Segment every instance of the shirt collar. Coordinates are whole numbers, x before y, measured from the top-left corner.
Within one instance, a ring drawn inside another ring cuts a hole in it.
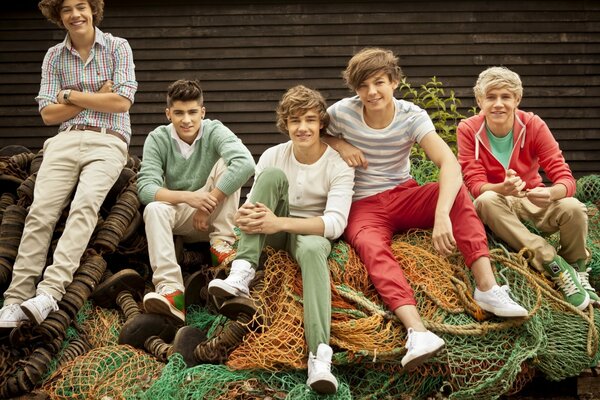
[[[94,44],[98,44],[104,47],[106,47],[106,41],[103,32],[97,27],[95,27],[95,35]],[[72,50],[72,45],[69,34],[67,33],[65,37],[65,38],[61,44],[63,47],[69,50]]]
[[[202,137],[202,134],[204,125],[202,123],[198,134],[192,143],[193,144],[188,144],[179,137],[173,124],[170,124],[170,129],[171,137],[175,140],[177,144],[181,154],[187,159],[191,154],[194,150],[195,145],[198,140]]]

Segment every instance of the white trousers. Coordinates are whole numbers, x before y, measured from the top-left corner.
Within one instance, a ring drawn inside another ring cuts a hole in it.
[[[184,291],[183,277],[177,261],[175,245],[173,235],[183,236],[184,241],[189,243],[207,241],[212,244],[218,240],[223,240],[231,244],[235,242],[234,225],[234,216],[238,208],[241,190],[239,189],[220,203],[210,216],[208,231],[204,232],[197,231],[193,225],[193,219],[196,209],[186,204],[174,204],[158,201],[151,202],[147,205],[144,212],[144,218],[150,262],[153,273],[152,281],[155,287],[159,285],[167,285],[175,289]],[[226,164],[221,158],[212,169],[205,185],[197,191],[202,192],[208,192],[214,189],[219,178],[226,170]]]

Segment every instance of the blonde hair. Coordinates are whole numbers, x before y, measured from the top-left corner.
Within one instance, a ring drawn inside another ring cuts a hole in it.
[[[379,48],[364,48],[352,57],[348,63],[347,67],[343,72],[343,78],[347,86],[352,90],[356,90],[361,83],[376,73],[383,72],[387,75],[390,80],[399,82],[403,77],[403,73],[398,63],[398,58],[390,50]]]
[[[277,118],[276,125],[280,132],[287,135],[289,134],[287,124],[288,117],[300,115],[314,109],[318,112],[320,121],[323,126],[320,131],[321,134],[324,134],[329,123],[330,119],[327,113],[327,105],[322,95],[316,90],[308,88],[302,85],[297,85],[287,90],[281,99],[276,110]]]
[[[523,89],[521,80],[518,74],[505,67],[490,67],[480,73],[476,83],[473,89],[476,99],[482,99],[490,90],[495,89],[505,88],[514,94],[519,99],[521,99],[523,94]]]

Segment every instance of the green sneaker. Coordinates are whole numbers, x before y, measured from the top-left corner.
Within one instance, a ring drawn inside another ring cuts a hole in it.
[[[143,299],[143,304],[144,308],[147,313],[160,314],[175,318],[179,322],[184,325],[185,321],[185,313],[184,294],[181,290],[177,290],[167,286],[159,286],[156,292],[150,292],[145,295]]]
[[[589,279],[589,273],[591,270],[591,268],[586,267],[585,260],[579,260],[572,265],[577,272],[581,285],[586,291],[590,298],[590,300],[593,304],[600,305],[600,296],[596,293],[596,289],[590,284]]]
[[[583,288],[579,279],[579,275],[570,264],[568,264],[561,256],[557,256],[549,263],[543,265],[545,269],[562,293],[566,301],[580,310],[586,309],[590,302],[590,297],[587,291]]]
[[[212,264],[214,267],[221,265],[224,261],[232,259],[236,252],[233,248],[233,246],[223,240],[217,239],[210,247],[210,251]]]

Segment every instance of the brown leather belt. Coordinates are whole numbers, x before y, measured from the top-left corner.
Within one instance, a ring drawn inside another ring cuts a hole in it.
[[[103,128],[93,126],[85,125],[72,125],[70,130],[77,130],[82,131],[87,130],[101,133]],[[113,130],[106,128],[104,128],[107,135],[108,134],[114,136],[120,139],[127,144],[127,143],[123,135]]]

